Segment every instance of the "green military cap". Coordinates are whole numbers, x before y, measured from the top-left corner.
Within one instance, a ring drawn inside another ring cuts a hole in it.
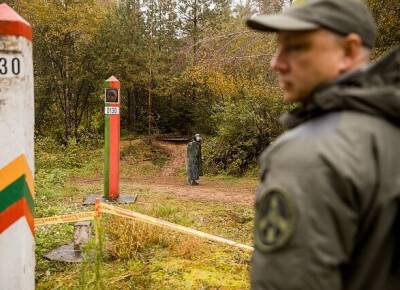
[[[251,28],[257,30],[273,32],[280,31],[302,31],[315,30],[321,28],[327,29],[341,35],[347,35],[354,32],[360,36],[365,46],[371,48],[374,46],[377,31],[374,19],[369,10],[361,1],[355,0],[304,0],[294,4],[289,8],[285,9],[281,14],[271,15],[259,15],[252,17],[245,22]]]

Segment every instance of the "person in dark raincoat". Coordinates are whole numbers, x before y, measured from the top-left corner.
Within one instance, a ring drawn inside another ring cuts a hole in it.
[[[187,151],[187,176],[188,184],[191,185],[198,185],[198,181],[199,177],[203,175],[202,168],[201,142],[202,140],[200,134],[195,134],[191,142],[189,144],[188,142]]]

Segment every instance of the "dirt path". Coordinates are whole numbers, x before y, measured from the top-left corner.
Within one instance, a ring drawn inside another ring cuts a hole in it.
[[[135,188],[139,188],[159,192],[166,192],[182,198],[204,201],[227,202],[231,202],[237,204],[241,204],[252,205],[254,200],[254,190],[255,186],[253,183],[234,185],[228,183],[230,182],[201,181],[199,186],[190,186],[185,184],[183,180],[162,180],[157,184],[149,182],[145,183],[141,183],[140,181],[135,181],[124,179],[121,184],[124,185],[128,185]]]
[[[186,144],[177,144],[160,141],[156,141],[152,144],[168,153],[169,159],[163,167],[157,176],[153,176],[149,177],[137,175],[127,176],[121,179],[121,185],[133,188],[143,189],[158,192],[168,193],[181,198],[203,201],[216,202],[227,202],[237,204],[242,204],[248,206],[252,206],[254,201],[254,194],[256,186],[256,181],[251,179],[235,180],[221,180],[213,178],[201,177],[198,186],[191,186],[187,184],[185,176],[179,176],[179,172],[185,166],[186,158]],[[86,179],[79,178],[71,181],[78,184],[93,184],[102,183],[102,178],[90,179]],[[122,141],[122,146],[126,145]],[[124,160],[121,164],[123,167]]]
[[[153,145],[165,151],[169,155],[169,159],[164,166],[161,171],[160,176],[168,177],[169,176],[176,176],[179,170],[185,166],[186,158],[186,144],[177,144],[166,142],[158,141],[154,141]]]

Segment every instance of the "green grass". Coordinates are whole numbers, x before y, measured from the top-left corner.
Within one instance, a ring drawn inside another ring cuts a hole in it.
[[[207,241],[146,224],[104,214],[101,220],[104,242],[104,251],[102,259],[97,259],[89,254],[83,264],[70,264],[48,261],[43,258],[44,254],[58,246],[71,242],[73,237],[73,225],[69,224],[41,227],[36,230],[36,289],[96,289],[96,277],[100,276],[105,289],[248,289],[249,254],[235,248]],[[83,207],[82,202],[83,198],[95,192],[102,192],[102,182],[75,185],[71,180],[78,177],[96,178],[102,175],[102,147],[85,148],[74,145],[72,156],[66,156],[71,149],[59,150],[37,146],[36,159],[36,200],[35,217],[42,217],[90,210],[94,207]],[[205,202],[180,199],[169,194],[140,189],[125,183],[120,192],[138,193],[138,199],[135,204],[124,207],[152,216],[239,242],[252,245],[253,208],[249,207],[219,202]],[[143,175],[157,173],[164,161],[164,154],[139,141],[135,141],[120,153],[127,160],[137,160],[122,170],[132,170]],[[243,180],[236,178],[230,179],[226,177],[210,177],[211,179],[228,181],[234,184]],[[149,156],[153,159],[143,161],[143,156]]]

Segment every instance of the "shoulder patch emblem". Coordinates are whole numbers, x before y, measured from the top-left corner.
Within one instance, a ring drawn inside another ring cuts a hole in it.
[[[256,248],[261,251],[266,253],[278,249],[287,243],[291,237],[294,229],[295,218],[294,213],[293,202],[287,193],[280,190],[272,190],[263,194],[259,202],[257,203],[255,221],[255,232],[254,239]]]

